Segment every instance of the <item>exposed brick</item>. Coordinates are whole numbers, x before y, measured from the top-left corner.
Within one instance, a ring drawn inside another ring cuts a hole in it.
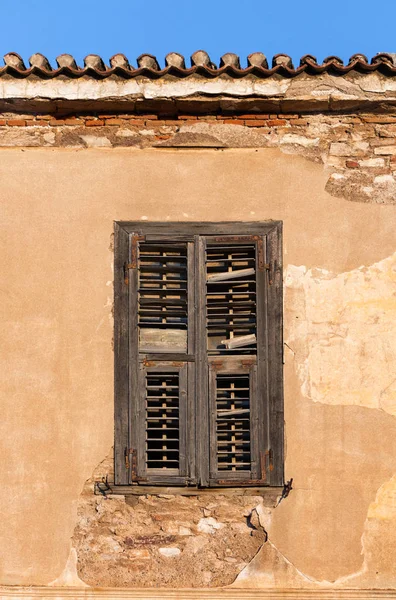
[[[0,126],[5,126],[6,124],[6,120],[4,119],[0,119]]]
[[[32,126],[49,126],[49,122],[45,120],[38,120],[34,121],[29,121],[28,120],[27,125]]]
[[[50,121],[49,120],[49,125],[52,126],[61,126],[65,125],[65,121],[63,120],[54,119]]]
[[[351,168],[359,168],[359,162],[352,160],[347,160],[346,163],[346,167]]]
[[[297,119],[290,119],[290,121],[289,122],[291,126],[309,126],[309,121],[301,118]]]
[[[362,120],[365,122],[370,123],[376,123],[380,124],[395,123],[396,121],[396,116],[384,115],[370,115],[368,116],[362,116]]]
[[[104,120],[100,119],[95,119],[97,120],[87,120],[85,123],[86,126],[89,127],[96,126],[100,126],[104,125]]]
[[[141,128],[144,124],[144,121],[139,119],[133,119],[129,120],[129,125],[140,126]]]
[[[68,126],[83,125],[84,123],[85,122],[81,119],[77,118],[69,118],[64,120],[65,125]]]
[[[170,122],[165,120],[159,120],[154,123],[152,121],[148,121],[144,123],[146,124],[144,125],[156,128],[164,126],[169,125]],[[179,127],[180,123],[178,122],[176,122]],[[175,122],[173,121],[172,121],[173,123]]]
[[[274,126],[272,127],[278,126],[282,126],[287,124],[287,121],[283,119],[271,119],[265,122],[269,125],[267,126]],[[272,117],[272,115],[270,116]]]
[[[177,118],[183,120],[198,120],[198,117],[193,115],[189,115],[179,114]],[[218,116],[219,117],[215,117],[219,119],[223,118],[224,117]]]
[[[240,114],[242,115],[237,115],[237,118],[246,120],[263,118],[263,116],[262,115],[252,114]]]
[[[185,118],[187,119],[182,120],[177,124],[180,125],[193,125],[197,123],[197,120],[192,120],[194,119]],[[216,121],[220,124],[224,122],[225,121]]]
[[[229,120],[225,121],[225,124],[230,125],[228,124],[242,125],[242,127],[245,123],[246,122],[242,119],[238,119],[234,118],[235,119],[227,119]]]
[[[245,121],[245,125],[249,127],[268,127],[270,121],[266,120],[255,120],[253,121]]]
[[[7,123],[9,126],[24,126],[26,125],[26,121],[21,119],[9,119],[8,118]]]
[[[105,123],[106,125],[115,126],[119,126],[125,124],[125,121],[121,119],[117,118],[106,118]]]
[[[144,118],[144,120],[156,120],[158,119],[158,115],[142,115],[142,118]]]
[[[297,114],[285,114],[283,113],[278,116],[284,119],[298,119],[299,117],[299,115]]]

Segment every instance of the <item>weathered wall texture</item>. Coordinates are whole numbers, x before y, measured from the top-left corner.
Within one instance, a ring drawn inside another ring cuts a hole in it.
[[[47,584],[61,575],[72,547],[76,548],[78,576],[89,585],[138,586],[211,586],[231,584],[246,587],[305,587],[309,586],[396,587],[392,557],[396,540],[395,313],[395,211],[392,194],[378,184],[378,192],[363,197],[360,189],[367,172],[373,180],[383,168],[392,173],[392,153],[379,154],[380,124],[364,122],[327,122],[325,117],[312,116],[299,135],[290,121],[261,129],[231,124],[184,124],[184,130],[159,133],[148,123],[135,132],[127,123],[111,129],[118,138],[138,137],[163,143],[194,131],[241,145],[280,145],[282,150],[271,148],[217,149],[175,148],[82,148],[96,144],[77,142],[89,127],[91,137],[112,141],[109,128],[73,125],[75,148],[2,148],[0,165],[2,238],[1,289],[3,418],[1,422],[2,498],[2,584]],[[253,496],[171,498],[147,496],[137,500],[92,496],[92,479],[112,470],[106,458],[113,443],[112,260],[111,238],[114,220],[283,220],[285,265],[285,358],[286,478],[294,478],[294,490],[278,507]],[[67,125],[26,127],[3,125],[16,136],[65,136]],[[345,179],[357,173],[359,192],[329,186],[329,173],[319,161],[331,166],[334,147],[336,143],[335,169]],[[371,153],[385,162],[370,166],[357,163]],[[348,157],[339,153],[339,144],[345,144],[357,166],[347,165]],[[240,144],[241,136],[259,142]]]
[[[396,114],[351,113],[329,114],[275,114],[257,113],[242,115],[178,115],[168,118],[155,115],[123,114],[83,114],[56,118],[50,115],[19,115],[4,113],[0,118],[0,146],[99,148],[124,147],[146,148],[151,147],[273,148],[278,147],[285,153],[300,154],[316,162],[322,162],[328,169],[327,191],[333,195],[347,198],[354,201],[394,204],[396,195]]]
[[[136,587],[195,587],[222,586],[230,584],[255,555],[266,540],[267,536],[262,523],[270,511],[260,496],[253,496],[247,489],[245,494],[198,494],[194,496],[184,496],[161,493],[157,495],[129,496],[108,496],[92,495],[93,483],[107,476],[112,480],[113,466],[113,456],[111,452],[109,457],[97,468],[85,486],[78,505],[78,516],[72,542],[78,557],[78,575],[86,582],[93,586]],[[275,501],[273,497],[268,503],[268,507]]]

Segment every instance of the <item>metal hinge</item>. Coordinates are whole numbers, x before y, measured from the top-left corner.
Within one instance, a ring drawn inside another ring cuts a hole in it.
[[[131,481],[134,483],[143,482],[147,482],[146,478],[139,477],[137,473],[137,453],[136,449],[129,448],[125,447],[124,453],[125,463],[125,467],[129,472],[129,468],[131,472]],[[131,459],[128,458],[131,457]]]
[[[138,243],[145,240],[145,236],[137,234],[132,234],[130,244],[131,242],[131,260],[129,263],[125,262],[124,265],[124,281],[127,286],[129,282],[129,269],[136,269],[138,265]]]
[[[130,469],[130,465],[129,456],[132,454],[133,450],[126,447],[125,446],[124,453],[124,458],[126,471]]]
[[[266,263],[265,265],[264,263],[264,268],[268,273],[268,284],[271,285],[273,284],[273,278],[274,268],[272,264],[270,263]]]

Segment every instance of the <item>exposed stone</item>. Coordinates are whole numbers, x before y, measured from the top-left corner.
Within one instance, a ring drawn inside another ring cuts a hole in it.
[[[201,518],[198,524],[197,528],[199,532],[213,534],[217,531],[216,530],[220,529],[224,526],[223,524],[218,522],[215,518],[211,517],[203,517],[205,518]]]
[[[312,146],[317,146],[321,140],[318,138],[310,138],[298,135],[292,134],[287,134],[282,136],[280,140],[280,144],[295,144],[307,147]]]
[[[211,496],[210,501],[205,497],[205,504],[213,514],[219,514],[218,518],[202,516],[202,498],[194,496],[178,496],[166,494],[138,496],[131,502],[132,497],[110,495],[106,498],[92,495],[92,480],[86,486],[79,502],[77,525],[72,540],[77,553],[79,578],[90,585],[125,587],[188,587],[221,586],[231,584],[242,568],[252,559],[266,539],[266,535],[262,528],[254,530],[247,525],[245,515],[251,514],[257,505],[263,503],[262,498],[249,495]],[[93,478],[100,481],[106,474],[112,477],[112,453],[95,470]],[[229,561],[223,559],[231,556],[235,560]],[[210,573],[209,579],[204,573]]]
[[[359,165],[364,168],[372,168],[383,167],[385,164],[385,160],[382,158],[369,158],[371,159],[367,159],[359,161]]]
[[[179,548],[173,547],[166,547],[164,548],[159,548],[159,553],[163,556],[167,558],[172,558],[177,557],[181,554],[181,550]]]
[[[383,146],[374,148],[374,154],[379,155],[395,155],[396,153],[396,145],[386,145],[388,146]]]
[[[87,147],[95,147],[93,148],[102,147],[111,147],[112,145],[110,141],[107,137],[102,136],[88,135],[80,135],[81,139],[86,143]]]
[[[330,146],[330,154],[336,156],[360,156],[364,154],[368,149],[370,145],[366,142],[355,142],[350,144],[344,143],[332,143]]]
[[[181,132],[175,134],[171,139],[166,141],[157,143],[156,145],[166,147],[225,147],[225,144],[214,136],[203,133],[187,132]]]

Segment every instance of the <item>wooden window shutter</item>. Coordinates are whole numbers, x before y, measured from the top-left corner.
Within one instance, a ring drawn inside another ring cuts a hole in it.
[[[282,281],[281,224],[277,222],[216,224],[121,224],[116,229],[115,335],[116,393],[115,434],[115,461],[116,483],[120,485],[233,486],[283,485],[282,308]]]
[[[146,484],[183,485],[194,480],[192,450],[194,439],[192,428],[194,421],[194,407],[192,403],[194,378],[193,364],[194,330],[194,277],[191,271],[194,261],[194,243],[173,236],[169,239],[158,238],[134,231],[129,234],[128,260],[124,265],[124,281],[128,297],[128,415],[128,433],[124,432],[123,465],[118,457],[117,482],[121,481],[131,484]],[[122,454],[122,447],[115,453],[119,458]]]

